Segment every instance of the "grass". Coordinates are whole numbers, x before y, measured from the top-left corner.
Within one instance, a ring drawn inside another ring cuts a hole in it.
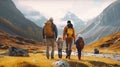
[[[31,52],[30,57],[17,57],[5,56],[2,58],[0,58],[0,67],[53,67],[53,62],[60,60],[56,54],[55,59],[51,60],[53,59],[47,59],[45,55],[46,54],[41,53],[35,54],[33,54]],[[72,67],[91,67],[95,66],[100,67],[100,65],[104,65],[110,67],[108,66],[112,67],[113,66],[114,67],[115,64],[116,66],[117,67],[117,66],[120,67],[120,61],[117,61],[109,58],[105,58],[91,57],[87,57],[83,56],[85,57],[82,56],[82,60],[79,61],[77,57],[78,56],[71,56],[71,57],[70,61],[69,59],[65,59],[65,56],[63,56],[63,60],[65,60],[69,62],[71,66]]]

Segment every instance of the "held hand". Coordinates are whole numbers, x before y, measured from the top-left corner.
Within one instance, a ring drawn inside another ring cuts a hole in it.
[[[46,39],[43,39],[43,42],[46,43]]]

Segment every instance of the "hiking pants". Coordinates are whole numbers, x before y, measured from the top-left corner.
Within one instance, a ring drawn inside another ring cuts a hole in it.
[[[77,47],[78,54],[78,58],[80,61],[81,57],[81,49],[78,49]]]
[[[54,42],[55,42],[54,38],[47,38],[46,41],[46,56],[48,60],[49,58],[49,53],[50,49],[49,51],[50,47],[52,48],[51,54],[51,58],[54,58]]]
[[[71,48],[72,44],[72,40],[66,40],[66,58],[69,58],[70,60],[71,52],[72,52]]]
[[[61,58],[62,58],[62,48],[58,48],[58,57]]]

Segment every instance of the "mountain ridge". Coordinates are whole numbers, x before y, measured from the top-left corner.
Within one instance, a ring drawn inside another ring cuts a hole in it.
[[[120,11],[119,13],[120,9],[120,1],[115,1],[115,2],[111,4],[105,9],[104,9],[102,13],[95,18],[87,22],[90,23],[85,29],[80,32],[84,37],[86,44],[94,42],[104,37],[115,33],[119,31],[120,31],[120,21],[119,16],[120,18]]]
[[[42,31],[41,33],[42,29],[42,28],[39,27],[31,21],[25,18],[25,17],[16,7],[12,1],[13,0],[1,0],[0,3],[0,10],[1,8],[0,12],[0,16],[2,17],[0,21],[5,25],[6,21],[2,21],[5,19],[11,23],[12,25],[12,27],[8,26],[10,27],[6,28],[8,30],[6,31],[4,26],[0,25],[1,28],[0,29],[8,33],[14,34],[25,37],[32,39],[39,40],[37,41],[42,41],[42,37],[41,39],[42,35]],[[12,28],[16,28],[20,30],[22,31],[20,32],[19,30],[19,32]]]

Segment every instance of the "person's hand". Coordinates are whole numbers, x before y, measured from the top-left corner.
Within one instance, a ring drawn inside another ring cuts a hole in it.
[[[46,41],[46,39],[43,39],[44,44]]]

